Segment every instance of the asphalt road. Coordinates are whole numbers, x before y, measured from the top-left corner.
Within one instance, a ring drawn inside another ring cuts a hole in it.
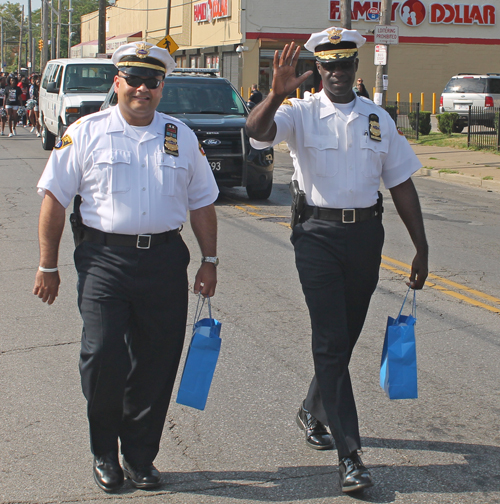
[[[268,203],[249,202],[243,189],[224,190],[217,204],[219,223],[219,284],[213,303],[216,317],[222,322],[223,345],[206,410],[202,412],[171,403],[161,449],[155,463],[163,475],[164,486],[153,492],[138,491],[126,484],[120,493],[107,496],[93,483],[85,407],[77,368],[81,325],[76,305],[75,274],[72,258],[73,245],[69,226],[65,231],[60,252],[61,293],[53,307],[44,306],[31,292],[38,256],[36,229],[40,200],[34,189],[48,155],[41,148],[39,139],[18,128],[20,135],[14,139],[0,138],[0,246],[1,250],[0,337],[0,504],[15,503],[232,503],[343,503],[356,498],[339,493],[335,452],[317,452],[306,447],[294,417],[312,374],[309,319],[296,274],[286,221],[289,217],[288,183],[292,168],[287,154],[277,153],[275,187]],[[419,381],[419,400],[389,401],[378,385],[378,370],[387,315],[397,316],[405,291],[406,266],[413,258],[413,246],[385,190],[386,241],[380,282],[351,365],[366,461],[377,485],[355,499],[378,503],[500,503],[500,435],[498,374],[500,297],[498,275],[500,194],[425,178],[417,178],[431,251],[429,286],[417,294],[417,334]],[[201,256],[188,225],[182,233],[192,252],[190,275],[192,281]],[[197,300],[191,295],[190,323]]]

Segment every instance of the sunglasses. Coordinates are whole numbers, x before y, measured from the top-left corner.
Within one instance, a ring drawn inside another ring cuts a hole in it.
[[[155,78],[154,77],[145,79],[140,77],[134,76],[118,76],[124,79],[127,83],[127,85],[134,88],[138,88],[144,83],[148,89],[157,89],[163,81]]]
[[[339,61],[334,61],[336,62],[322,62],[320,63],[323,68],[327,71],[329,72],[333,72],[337,70],[337,69],[342,70],[348,70],[354,67],[354,61],[343,62]]]

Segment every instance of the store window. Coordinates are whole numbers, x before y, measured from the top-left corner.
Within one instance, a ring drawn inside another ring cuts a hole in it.
[[[189,58],[190,64],[189,68],[200,68],[201,62],[201,56],[199,55],[191,55]]]
[[[186,62],[186,56],[176,56],[175,60],[177,65],[177,68],[185,68],[187,67]]]
[[[210,54],[205,56],[206,68],[213,69],[218,69],[219,67],[219,55],[217,54]]]

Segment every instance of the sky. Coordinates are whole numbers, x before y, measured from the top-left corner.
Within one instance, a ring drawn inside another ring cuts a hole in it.
[[[25,14],[27,14],[28,2],[28,0],[10,0],[10,3],[18,3],[22,6],[23,4],[25,7]],[[41,6],[41,0],[31,0],[31,5],[32,11],[39,9]],[[8,3],[6,0],[0,0],[0,5],[2,5]]]

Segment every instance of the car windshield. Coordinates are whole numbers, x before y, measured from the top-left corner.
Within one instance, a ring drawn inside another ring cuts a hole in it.
[[[109,89],[117,72],[115,65],[91,64],[79,64],[77,65],[68,65],[65,74],[63,91],[66,93],[106,93]]]
[[[483,93],[487,92],[487,79],[483,78],[454,78],[449,81],[444,91],[446,93]]]
[[[164,113],[171,114],[211,114],[234,115],[247,115],[246,109],[243,101],[239,95],[226,81],[222,86],[219,81],[213,83],[208,83],[205,79],[201,80],[193,79],[188,82],[184,80],[181,82],[177,77],[168,77],[165,81],[165,85],[163,91],[163,95],[157,110]]]

